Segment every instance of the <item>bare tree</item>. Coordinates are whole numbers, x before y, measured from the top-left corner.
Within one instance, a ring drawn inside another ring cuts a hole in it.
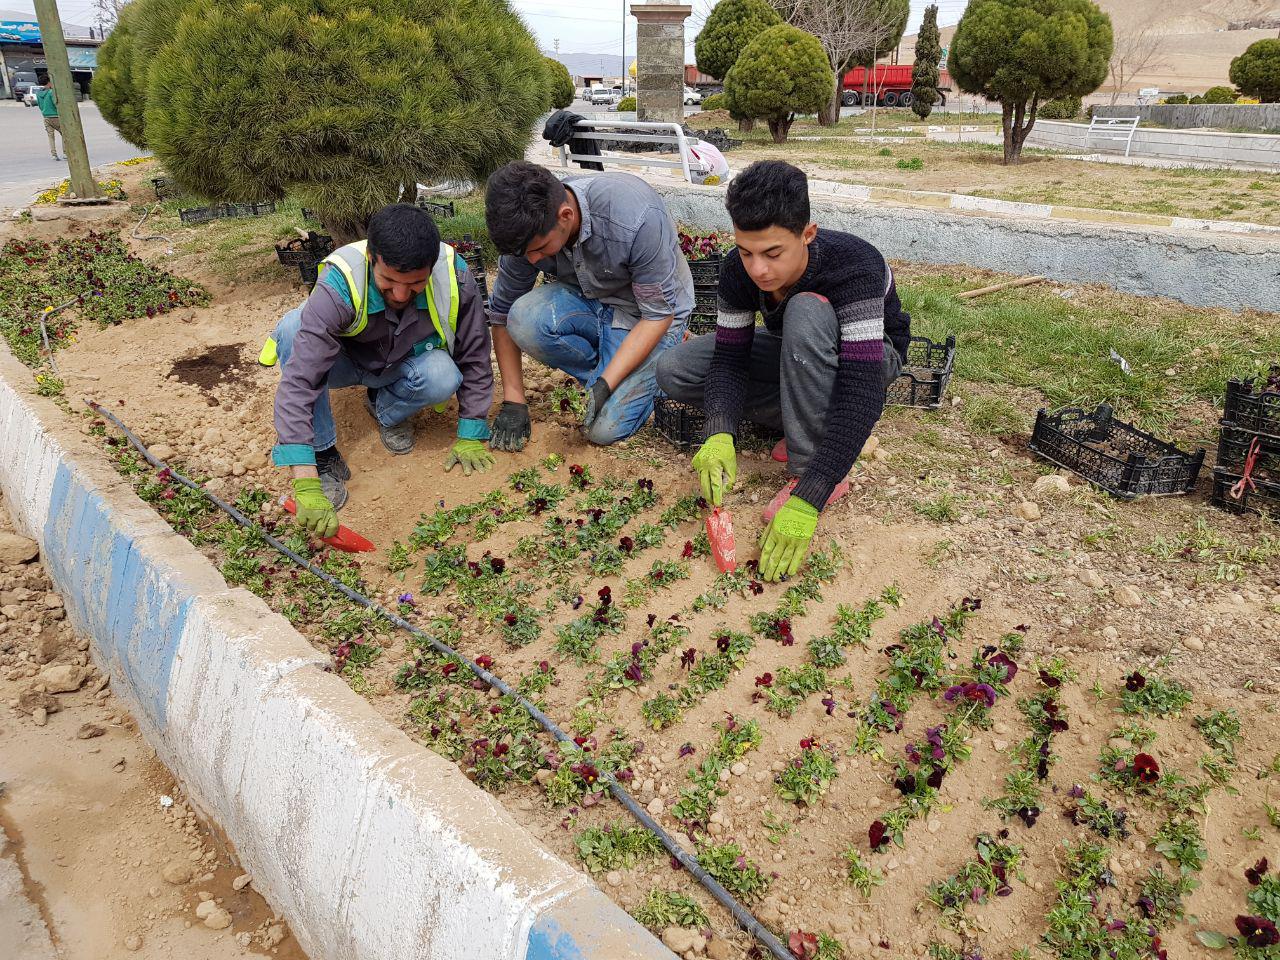
[[[1112,87],[1110,104],[1115,106],[1125,85],[1145,71],[1157,69],[1166,65],[1159,60],[1165,49],[1165,35],[1153,31],[1148,25],[1135,30],[1119,34],[1115,37],[1113,53],[1109,65]]]
[[[834,125],[839,121],[844,74],[870,52],[889,49],[901,35],[901,19],[894,4],[878,0],[770,0],[786,21],[818,38],[835,74],[835,81],[831,101],[819,115],[819,123],[828,126]]]
[[[120,12],[129,0],[94,0],[93,7],[94,20],[105,33],[113,29],[118,20]]]

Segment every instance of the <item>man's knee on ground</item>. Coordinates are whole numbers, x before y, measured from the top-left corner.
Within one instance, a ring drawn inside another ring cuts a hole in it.
[[[665,350],[658,358],[655,371],[655,380],[660,391],[668,397],[681,402],[693,402],[701,396],[710,368],[714,345],[714,335],[710,335],[710,345],[704,344],[702,337],[689,340]]]
[[[601,416],[585,431],[585,435],[589,442],[601,446],[608,446],[627,439],[640,429],[643,424],[628,424],[618,420]]]

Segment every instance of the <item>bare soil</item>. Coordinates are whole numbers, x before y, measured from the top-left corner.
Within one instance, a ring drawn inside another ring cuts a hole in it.
[[[224,843],[201,822],[175,780],[140,736],[133,719],[112,694],[108,681],[88,665],[88,639],[76,636],[65,620],[63,605],[39,562],[0,564],[0,764],[0,836],[9,839],[0,856],[16,859],[24,880],[25,896],[37,906],[59,960],[173,960],[214,960],[258,956],[306,960],[288,928],[250,884],[238,890],[232,884],[245,873]],[[63,667],[82,668],[84,678],[75,691],[43,694],[42,671]],[[213,900],[230,915],[230,926],[210,930],[194,911],[203,900]],[[0,534],[13,532],[4,504],[0,499]],[[38,715],[32,705],[42,705],[47,715]]]
[[[1063,816],[1076,783],[1130,810],[1130,837],[1107,843],[1116,901],[1131,908],[1150,868],[1176,872],[1154,846],[1168,810],[1100,784],[1100,752],[1116,741],[1124,677],[1135,670],[1188,685],[1195,699],[1180,715],[1148,720],[1159,765],[1199,784],[1207,746],[1191,719],[1230,706],[1244,721],[1228,791],[1215,784],[1195,819],[1209,857],[1184,905],[1202,926],[1231,933],[1248,887],[1242,869],[1277,847],[1262,802],[1275,804],[1276,694],[1280,692],[1280,641],[1271,626],[1280,610],[1280,577],[1271,524],[1256,516],[1231,517],[1208,506],[1206,476],[1194,497],[1119,503],[1073,478],[1056,492],[1035,484],[1048,470],[1025,451],[1025,436],[987,437],[966,427],[965,407],[1011,391],[955,382],[956,404],[933,413],[888,410],[876,432],[878,448],[855,469],[852,494],[824,514],[819,539],[840,546],[844,565],[794,625],[794,646],[761,635],[724,687],[695,701],[677,722],[656,734],[642,716],[641,703],[689,682],[678,648],[693,647],[697,663],[715,654],[721,628],[747,632],[749,615],[774,610],[786,587],[734,595],[722,611],[691,609],[716,576],[708,558],[693,558],[688,579],[656,588],[599,647],[601,661],[584,667],[555,651],[555,628],[589,611],[602,586],[619,600],[655,559],[677,561],[700,529],[696,519],[675,524],[660,547],[634,553],[616,575],[593,577],[574,567],[567,578],[587,600],[580,610],[547,583],[534,583],[528,606],[553,610],[539,638],[523,648],[505,647],[500,626],[477,615],[450,588],[437,598],[420,590],[429,549],[409,552],[410,568],[391,573],[388,551],[438,508],[471,503],[508,486],[510,474],[558,455],[565,463],[542,479],[567,486],[572,463],[590,468],[596,487],[648,478],[661,499],[634,522],[649,521],[695,487],[688,461],[650,432],[611,450],[590,447],[548,397],[560,378],[535,370],[529,378],[535,437],[522,455],[501,455],[493,472],[467,478],[440,469],[453,435],[453,414],[419,416],[414,455],[394,458],[384,450],[355,390],[333,397],[341,448],[354,473],[342,520],[380,547],[359,560],[368,589],[391,607],[408,591],[418,623],[443,616],[460,631],[463,653],[495,657],[494,672],[513,680],[553,665],[558,682],[543,693],[549,714],[563,724],[579,718],[600,664],[650,638],[646,613],[661,621],[676,613],[690,634],[639,685],[587,703],[591,736],[643,742],[630,787],[668,829],[685,836],[671,809],[727,720],[759,722],[764,742],[723,779],[724,794],[701,834],[708,843],[735,842],[772,880],[755,911],[779,932],[820,931],[841,941],[848,956],[920,957],[934,940],[1004,958],[1040,939],[1061,877],[1064,841],[1101,840]],[[232,286],[210,276],[199,255],[167,258],[165,267],[209,284],[213,306],[82,334],[58,359],[70,398],[98,398],[151,444],[229,496],[256,485],[283,494],[286,479],[267,465],[276,372],[250,364],[258,344],[303,292],[284,278]],[[972,757],[953,766],[931,813],[910,823],[901,848],[870,851],[867,828],[899,803],[894,765],[954,708],[939,697],[918,696],[902,730],[878,738],[883,755],[849,753],[900,632],[953,610],[968,596],[984,601],[951,646],[948,676],[1025,626],[1018,672],[985,726],[971,730]],[[1040,820],[1031,828],[987,808],[1019,761],[1014,746],[1031,731],[1014,702],[1043,692],[1036,669],[1056,656],[1079,673],[1059,694],[1071,727],[1056,736]],[[830,631],[840,604],[858,608],[896,583],[905,602],[875,623],[868,640],[787,718],[767,710],[757,678],[809,663],[808,640]],[[975,836],[1003,831],[1024,851],[1013,893],[970,908],[951,923],[927,902],[929,889],[973,858]],[[651,889],[678,889],[708,910],[711,922],[688,955],[746,956],[752,944],[689,878],[658,856],[596,878],[621,905],[635,911]],[[571,863],[580,864],[575,839],[586,827],[628,820],[612,802],[554,807],[544,775],[531,783],[503,782],[502,800],[533,834]],[[401,637],[388,637],[369,666],[343,672],[384,716],[421,740],[432,735],[409,716],[419,697],[396,686],[396,674],[416,657]],[[785,479],[784,468],[761,453],[745,453],[732,499],[740,560],[752,558],[763,507]],[[837,775],[826,795],[807,807],[780,799],[773,782],[812,737],[834,749]],[[470,561],[506,557],[513,582],[529,576],[537,560],[516,557],[519,538],[539,535],[546,515],[501,525],[484,538],[458,533]],[[243,365],[243,377],[198,388],[171,373],[177,359],[217,348]],[[846,847],[883,872],[886,882],[865,896],[846,882]],[[1161,934],[1172,957],[1198,956],[1193,924],[1183,919]],[[1169,438],[1202,439],[1213,410],[1183,409]],[[334,611],[298,617],[300,629],[324,650]],[[586,515],[573,492],[554,512],[573,520]],[[280,570],[271,569],[268,603],[286,595]],[[1087,311],[1091,296],[1118,297],[1081,288],[1074,301]],[[268,503],[264,520],[282,519]],[[1037,400],[1013,391],[1024,407]]]

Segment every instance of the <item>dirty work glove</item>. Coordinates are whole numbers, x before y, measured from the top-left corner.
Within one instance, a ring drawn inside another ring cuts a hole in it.
[[[458,439],[454,445],[445,461],[444,465],[446,472],[451,471],[454,465],[461,465],[464,476],[469,476],[474,472],[486,472],[495,462],[491,453],[487,450],[483,441],[468,439]]]
[[[780,508],[763,534],[759,571],[763,581],[776,581],[785,576],[790,577],[796,573],[804,560],[815,532],[818,518],[818,510],[807,502],[793,495]]]
[[[583,427],[588,430],[598,418],[613,391],[607,382],[601,376],[585,393],[585,409],[583,417]]]
[[[311,478],[296,478],[292,480],[296,510],[296,523],[305,530],[321,539],[334,536],[337,532],[339,524],[335,509],[330,501],[321,490],[321,480],[317,477]]]
[[[720,433],[709,436],[692,460],[692,464],[699,477],[703,496],[711,506],[721,506],[724,491],[731,490],[736,479],[736,456],[733,437],[727,433]]]
[[[531,435],[531,424],[527,404],[523,403],[504,401],[492,424],[490,443],[491,449],[515,452],[523,450]]]

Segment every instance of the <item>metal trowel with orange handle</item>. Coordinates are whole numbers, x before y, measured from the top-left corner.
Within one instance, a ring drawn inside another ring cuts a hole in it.
[[[324,538],[320,541],[334,548],[346,552],[370,552],[376,549],[375,545],[366,538],[345,526],[339,525],[337,532],[332,537]],[[292,515],[296,515],[296,503],[292,497],[282,499],[281,504],[284,509]]]
[[[714,507],[706,518],[706,529],[712,553],[719,570],[723,573],[733,573],[736,569],[736,549],[734,537],[732,516],[726,507]]]

